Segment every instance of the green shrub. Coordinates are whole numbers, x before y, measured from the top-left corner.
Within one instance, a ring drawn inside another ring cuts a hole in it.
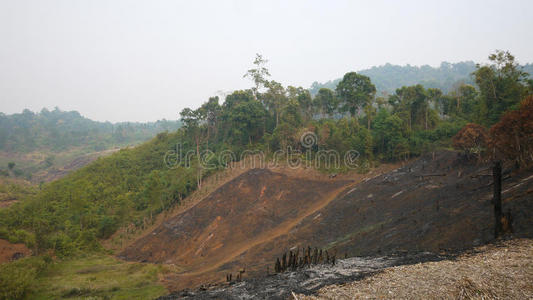
[[[116,231],[118,227],[118,223],[116,219],[116,218],[109,216],[103,216],[100,220],[98,226],[98,237],[101,238],[108,238]]]
[[[9,232],[8,230],[4,228],[0,228],[0,239],[7,239],[5,240],[9,239]]]
[[[38,274],[44,270],[47,264],[47,260],[43,257],[32,257],[20,259],[14,262],[6,263],[0,265],[0,300],[7,299],[13,300],[21,299],[30,292]]]
[[[56,255],[60,257],[66,257],[72,255],[76,250],[76,246],[75,244],[69,236],[62,232],[60,232],[51,236],[49,241],[53,246]]]
[[[9,242],[14,243],[21,243],[26,244],[27,247],[31,248],[35,246],[36,241],[35,234],[34,234],[22,229],[18,229],[13,232],[13,233],[9,234],[8,238]]]

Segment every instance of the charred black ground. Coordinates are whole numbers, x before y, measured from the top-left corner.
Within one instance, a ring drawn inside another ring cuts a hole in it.
[[[292,297],[292,293],[310,295],[325,286],[333,284],[341,284],[358,280],[377,273],[385,268],[393,266],[440,260],[454,257],[450,255],[444,256],[426,252],[416,254],[383,256],[375,257],[356,257],[338,260],[335,265],[327,264],[317,265],[291,272],[276,274],[260,278],[252,278],[229,284],[221,284],[203,287],[191,290],[184,290],[159,298],[159,300],[188,299],[288,299]]]

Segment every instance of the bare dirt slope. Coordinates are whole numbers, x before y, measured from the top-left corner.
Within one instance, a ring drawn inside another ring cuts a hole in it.
[[[446,249],[465,249],[487,242],[493,238],[492,179],[489,166],[466,161],[455,152],[444,151],[428,155],[388,173],[366,178],[354,176],[352,180],[316,180],[300,178],[265,169],[253,169],[228,182],[186,211],[166,221],[151,233],[138,240],[122,252],[119,256],[132,260],[175,264],[180,273],[167,276],[167,285],[173,290],[193,287],[203,283],[223,281],[226,273],[246,268],[245,277],[264,276],[268,265],[272,271],[275,258],[292,248],[309,246],[328,249],[339,257],[359,255],[376,255],[381,253],[430,250],[436,252]],[[533,236],[533,170],[516,173],[507,171],[503,185],[504,211],[510,211],[515,234],[521,236]]]
[[[150,234],[140,239],[120,254],[127,259],[174,264],[185,270],[184,277],[196,279],[196,277],[213,279],[223,277],[222,273],[217,272],[228,268],[227,264],[236,262],[245,257],[248,250],[260,244],[270,244],[271,240],[281,235],[286,235],[302,219],[327,205],[341,190],[350,185],[353,181],[341,180],[333,180],[327,184],[321,181],[291,177],[265,169],[254,169],[239,176],[221,187],[191,208],[165,222]],[[264,256],[251,258],[262,264],[268,263],[269,254]],[[217,277],[203,276],[218,273]],[[186,282],[184,278],[179,282]]]

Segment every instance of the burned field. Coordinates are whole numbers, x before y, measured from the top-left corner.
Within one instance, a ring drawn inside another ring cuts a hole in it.
[[[178,282],[180,287],[200,284],[206,281],[218,281],[224,278],[225,273],[236,271],[238,268],[249,267],[250,272],[259,270],[259,266],[264,266],[270,263],[270,258],[277,254],[279,249],[274,249],[259,256],[248,256],[250,249],[262,245],[269,245],[277,237],[289,234],[293,227],[302,219],[325,206],[346,186],[351,185],[351,181],[337,180],[326,183],[321,181],[304,179],[291,177],[265,169],[254,169],[239,176],[221,187],[194,206],[175,217],[168,220],[151,233],[140,239],[120,254],[121,257],[131,260],[155,262],[175,265],[184,271],[175,278],[170,278],[169,282]]]
[[[492,177],[490,165],[467,160],[456,152],[440,151],[422,157],[390,172],[369,176],[363,180],[315,180],[303,179],[266,169],[253,169],[225,184],[191,208],[165,222],[151,233],[141,238],[121,253],[120,257],[130,260],[161,263],[174,266],[178,270],[165,276],[165,284],[173,291],[215,283],[224,283],[230,272],[236,278],[238,272],[244,280],[231,287],[255,285],[257,290],[268,289],[268,282],[279,285],[284,280],[304,282],[301,276],[313,276],[310,271],[330,264],[299,268],[274,275],[277,259],[288,258],[299,249],[317,248],[324,251],[322,257],[335,255],[340,264],[354,257],[384,257],[393,265],[405,263],[424,253],[433,259],[443,258],[437,254],[456,252],[489,242],[494,238],[494,217],[492,201]],[[511,166],[504,166],[503,191],[503,210],[507,221],[506,230],[520,237],[531,237],[533,233],[533,170],[515,172]],[[357,279],[387,266],[378,266],[369,270],[355,266],[354,269],[363,271],[338,272],[346,275],[329,277],[321,273],[315,276],[328,284]],[[313,292],[315,288],[306,287],[300,290],[293,285],[288,285],[302,293]],[[273,281],[277,276],[283,279]]]

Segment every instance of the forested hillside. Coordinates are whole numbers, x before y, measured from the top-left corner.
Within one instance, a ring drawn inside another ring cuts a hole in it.
[[[177,130],[181,126],[179,121],[160,120],[156,122],[140,123],[125,122],[121,123],[99,122],[91,120],[82,116],[76,111],[62,111],[57,108],[52,111],[44,109],[37,114],[26,109],[21,113],[9,115],[0,113],[0,176],[24,178],[34,183],[45,182],[57,179],[89,163],[98,157],[107,155],[123,147],[132,146],[147,141],[161,132]]]
[[[93,121],[82,116],[76,111],[62,111],[57,108],[51,111],[44,109],[37,114],[26,109],[21,113],[9,115],[0,113],[0,150],[10,152],[28,152],[36,150],[45,150],[60,151],[79,146],[83,146],[94,151],[98,151],[115,146],[134,144],[150,139],[158,133],[164,131],[173,131],[180,127],[179,122],[163,120],[155,122],[143,123],[133,123],[129,122],[113,124],[109,122],[101,122]]]
[[[413,66],[409,65],[403,66],[388,64],[381,66],[375,66],[369,69],[362,70],[357,73],[370,77],[379,92],[385,92],[391,95],[399,87],[420,84],[427,88],[437,88],[446,93],[451,92],[461,84],[474,84],[474,79],[470,74],[476,70],[476,64],[470,61],[455,63],[442,62],[439,67],[432,67],[428,65],[418,66]],[[340,78],[321,83],[315,82],[311,85],[310,90],[311,94],[315,95],[322,88],[334,89],[341,80]],[[533,64],[525,64],[523,67],[525,72],[533,75]]]

